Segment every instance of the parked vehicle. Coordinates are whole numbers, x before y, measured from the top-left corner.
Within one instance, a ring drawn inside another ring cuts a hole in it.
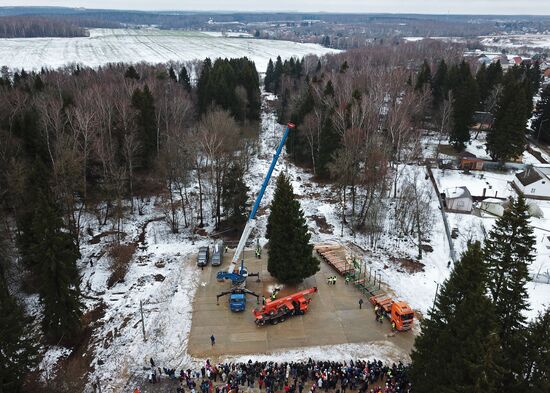
[[[223,240],[218,240],[215,244],[213,248],[211,262],[212,266],[220,266],[223,262],[224,248],[224,244]]]
[[[313,287],[276,300],[267,300],[262,308],[256,309],[253,312],[255,318],[255,322],[259,327],[269,323],[274,325],[284,321],[288,318],[297,315],[304,315],[308,310],[312,298],[306,298],[306,296],[317,292],[317,287]]]
[[[208,263],[210,256],[210,252],[209,247],[205,246],[199,248],[199,250],[197,260],[197,266],[202,267],[206,266]]]
[[[228,291],[220,293],[217,297],[217,304],[219,304],[219,298],[226,295],[230,295],[229,300],[229,307],[231,311],[236,312],[240,312],[245,310],[246,306],[246,294],[256,297],[258,305],[259,303],[259,295],[247,289],[243,288],[239,288],[235,287]]]
[[[375,307],[378,306],[386,315],[390,319],[393,330],[402,331],[406,331],[412,329],[414,318],[414,312],[406,302],[400,301],[394,301],[388,294],[382,294],[380,295],[370,297],[370,301]]]

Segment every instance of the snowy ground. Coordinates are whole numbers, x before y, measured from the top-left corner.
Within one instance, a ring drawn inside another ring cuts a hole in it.
[[[501,35],[485,36],[479,37],[483,45],[491,47],[506,48],[533,47],[550,48],[550,34],[523,34],[519,35]]]
[[[129,381],[143,380],[149,357],[153,357],[159,365],[174,368],[194,365],[204,360],[191,358],[187,353],[187,340],[191,325],[191,306],[195,292],[201,282],[192,256],[198,246],[210,242],[205,238],[200,239],[193,245],[188,231],[173,236],[164,221],[152,221],[147,227],[144,245],[140,244],[132,260],[124,281],[107,289],[110,259],[104,251],[111,238],[105,237],[97,244],[90,244],[91,235],[85,236],[80,264],[84,293],[93,299],[86,300],[88,308],[92,308],[103,302],[106,306],[106,313],[92,339],[93,355],[91,379],[100,378],[104,392],[130,390]],[[308,221],[313,242],[353,242],[366,250],[365,262],[367,267],[378,273],[397,297],[410,303],[415,310],[424,313],[431,307],[436,289],[448,276],[449,249],[436,196],[423,167],[412,165],[401,167],[402,177],[418,174],[423,187],[429,187],[433,220],[429,244],[433,247],[433,252],[426,252],[422,261],[423,271],[413,274],[405,272],[391,261],[390,257],[416,258],[417,246],[409,239],[399,239],[392,235],[394,224],[389,213],[384,234],[374,248],[365,236],[351,233],[346,227],[341,238],[337,190],[333,186],[314,183],[311,173],[290,163],[284,150],[272,178],[283,172],[289,176]],[[275,360],[317,358],[346,360],[350,358],[374,358],[391,361],[395,360],[395,352],[389,343],[376,343],[300,348],[289,351],[230,358],[226,360],[270,359]],[[258,191],[285,127],[276,123],[275,115],[265,105],[263,113],[258,153],[253,159],[246,180],[254,197]],[[464,175],[457,171],[433,171],[441,188],[466,185],[477,192],[487,187],[488,179],[492,185],[491,191],[499,191],[498,196],[511,192],[505,178],[511,174]],[[494,223],[495,219],[460,214],[448,214],[450,226],[459,228],[459,236],[453,243],[457,253],[464,251],[469,240],[482,239]],[[538,250],[536,263],[531,267],[531,272],[550,270],[550,202],[540,204],[546,218],[533,219]],[[138,239],[143,224],[162,215],[154,200],[148,202],[143,217],[133,213],[123,224],[126,243]],[[528,288],[533,309],[528,316],[533,317],[550,300],[550,285],[532,281]],[[250,237],[266,242],[264,237],[268,214],[266,208],[274,195],[274,179],[267,190],[258,214],[256,228]],[[48,351],[45,363],[48,372],[58,356],[68,356],[62,348],[56,347]],[[110,225],[99,229],[96,219],[90,216],[84,227],[90,227],[95,234],[111,229]],[[139,301],[143,303],[147,341],[143,340],[140,319]],[[313,216],[324,217],[329,225],[328,231],[320,228]],[[275,98],[269,95],[264,95],[264,105]]]
[[[227,57],[248,57],[254,61],[258,70],[262,73],[266,68],[270,58],[275,59],[279,54],[283,59],[295,56],[300,57],[310,54],[322,55],[337,51],[314,44],[306,44],[284,41],[223,37],[218,34],[147,28],[148,29],[92,29],[89,37],[65,38],[46,38],[0,39],[0,65],[16,69],[39,69],[43,67],[57,68],[70,63],[78,63],[93,67],[117,62],[134,63],[142,61],[152,63],[164,63],[170,61],[188,61],[196,59]]]

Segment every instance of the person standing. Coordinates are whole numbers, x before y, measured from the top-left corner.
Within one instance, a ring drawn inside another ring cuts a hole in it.
[[[214,346],[215,344],[215,336],[212,334],[210,337],[211,342],[211,346]]]
[[[360,298],[358,304],[359,302],[359,308],[362,309],[363,300],[364,299]]]

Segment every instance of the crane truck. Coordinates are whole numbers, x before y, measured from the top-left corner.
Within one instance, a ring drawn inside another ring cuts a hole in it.
[[[227,280],[231,280],[234,289],[239,288],[243,289],[246,284],[246,278],[250,276],[255,276],[259,277],[259,273],[249,274],[244,264],[244,259],[242,259],[239,267],[239,259],[249,238],[250,234],[255,226],[255,217],[258,209],[279,157],[285,144],[291,129],[295,128],[294,123],[288,123],[282,138],[274,155],[272,161],[252,209],[249,215],[244,229],[230,264],[227,271],[219,271],[216,278],[220,281]],[[243,298],[242,294],[238,293],[234,293],[230,295],[230,304],[234,302],[242,301],[244,306],[246,302],[246,297]]]
[[[392,328],[393,330],[404,331],[410,330],[412,327],[414,319],[414,312],[406,302],[393,300],[389,295],[385,294],[370,296],[369,300],[375,307],[378,306],[386,315],[390,319]]]
[[[231,311],[236,312],[240,312],[245,310],[246,304],[246,294],[256,297],[257,301],[257,304],[259,304],[259,295],[245,288],[240,288],[236,287],[228,291],[223,292],[217,295],[217,303],[219,306],[219,298],[230,294],[229,301],[229,307]]]
[[[284,134],[274,155],[270,166],[252,209],[249,215],[244,229],[234,254],[228,269],[226,273],[235,273],[242,274],[242,267],[240,273],[238,266],[239,258],[255,225],[255,217],[260,204],[277,162],[291,129],[295,128],[294,123],[288,123],[287,127]]]
[[[262,326],[268,323],[275,325],[280,322],[284,322],[287,318],[297,315],[304,315],[308,310],[311,299],[305,297],[318,291],[316,287],[313,287],[276,300],[267,300],[265,304],[262,308],[254,309],[253,313],[255,317],[255,322],[257,326]]]

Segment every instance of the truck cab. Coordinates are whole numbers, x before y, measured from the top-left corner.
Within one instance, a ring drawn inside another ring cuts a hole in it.
[[[224,244],[223,240],[218,240],[215,244],[213,248],[212,254],[211,261],[212,266],[220,266],[223,262],[224,248]]]
[[[244,311],[246,306],[246,295],[237,293],[238,294],[231,294],[229,298],[229,306],[231,311],[236,312]]]
[[[403,331],[410,330],[412,327],[414,316],[414,312],[406,302],[397,301],[393,303],[391,309],[391,316],[392,328],[399,331]]]
[[[209,247],[205,246],[204,247],[200,247],[199,250],[197,258],[197,266],[202,267],[206,266],[208,264],[209,258]]]

